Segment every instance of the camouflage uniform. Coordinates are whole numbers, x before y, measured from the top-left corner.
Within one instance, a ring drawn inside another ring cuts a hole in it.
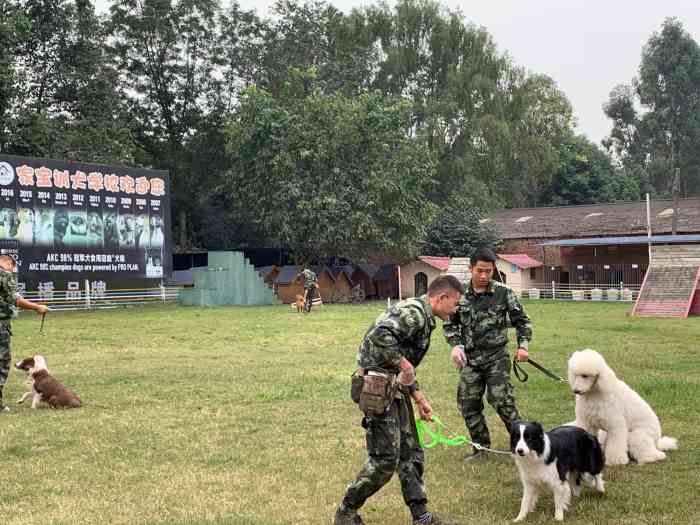
[[[304,288],[307,289],[315,288],[317,280],[317,275],[312,271],[308,269],[304,269],[301,273],[301,276],[304,280]]]
[[[492,280],[484,293],[476,294],[470,282],[466,295],[460,303],[457,311],[443,324],[444,334],[451,348],[455,346],[463,346],[467,362],[461,371],[457,395],[457,402],[473,442],[490,447],[491,441],[483,411],[483,394],[487,391],[487,401],[494,407],[507,429],[518,416],[510,375],[511,363],[506,347],[508,340],[508,318],[516,329],[518,346],[527,349],[532,336],[531,323],[513,291],[505,285]]]
[[[368,459],[354,482],[349,485],[342,503],[344,509],[353,512],[360,508],[370,496],[374,494],[390,480],[394,473],[398,471],[404,501],[410,509],[414,520],[426,513],[427,497],[423,481],[424,453],[418,442],[412,403],[407,392],[402,389],[398,392],[386,413],[381,416],[365,416],[362,423],[366,431],[366,440]],[[358,353],[357,362],[361,368],[379,367],[398,375],[400,361],[403,356],[416,368],[428,351],[431,334],[435,327],[435,318],[425,295],[399,302],[380,315],[366,333]]]
[[[18,296],[16,292],[17,282],[15,273],[6,271],[0,269],[0,407],[2,407],[2,396],[3,390],[9,375],[11,363],[11,319],[17,316],[17,312],[16,301]]]
[[[306,299],[305,304],[305,308],[309,311],[311,310],[312,302],[315,296],[316,288],[318,279],[316,274],[312,270],[304,269],[300,274],[304,281],[304,286]]]

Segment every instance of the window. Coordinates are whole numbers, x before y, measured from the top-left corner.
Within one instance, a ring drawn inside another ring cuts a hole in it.
[[[428,279],[426,274],[422,272],[418,272],[414,277],[414,292],[417,297],[426,293],[427,293],[428,283]]]
[[[511,263],[511,273],[517,273],[518,269],[517,265]]]
[[[535,279],[536,281],[536,268],[530,268],[530,279],[534,281]]]

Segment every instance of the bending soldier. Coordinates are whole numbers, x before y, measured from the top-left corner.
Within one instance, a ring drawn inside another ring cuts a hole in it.
[[[398,472],[404,501],[409,508],[415,524],[448,524],[427,510],[427,497],[423,481],[424,455],[418,442],[411,398],[416,403],[422,419],[431,420],[432,408],[415,380],[415,370],[428,351],[431,334],[436,325],[435,316],[444,320],[455,311],[463,291],[461,283],[454,276],[440,276],[431,283],[427,295],[401,301],[380,315],[366,333],[359,349],[357,361],[360,368],[353,379],[353,397],[365,414],[362,423],[366,431],[368,459],[354,482],[350,484],[335,516],[335,525],[356,525],[364,523],[357,512],[367,499],[379,490]]]

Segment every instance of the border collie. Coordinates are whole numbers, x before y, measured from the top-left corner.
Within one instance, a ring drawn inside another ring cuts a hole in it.
[[[522,521],[535,507],[541,490],[548,489],[553,493],[555,506],[555,520],[561,521],[570,502],[572,490],[576,497],[581,493],[581,481],[600,492],[604,492],[604,484],[601,472],[605,464],[604,453],[596,437],[575,426],[560,426],[546,433],[539,422],[514,421],[511,427],[511,451],[523,485],[523,494],[520,511],[514,522]]]
[[[32,400],[31,408],[36,409],[42,401],[47,404],[52,408],[76,408],[81,407],[82,403],[79,397],[50,374],[47,368],[44,357],[36,353],[35,355],[21,360],[14,365],[17,369],[25,371],[30,388],[16,403],[21,403],[31,396]]]

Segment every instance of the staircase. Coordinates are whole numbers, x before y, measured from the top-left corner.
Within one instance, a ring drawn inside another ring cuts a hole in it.
[[[187,306],[257,305],[272,304],[273,298],[272,290],[265,283],[263,279],[241,252],[208,252],[209,267],[191,269],[194,280],[194,287],[181,290],[179,296],[180,304]]]
[[[696,292],[700,275],[700,245],[671,245],[653,247],[652,260],[646,275],[638,298],[631,315],[658,317],[677,317],[686,318],[691,311],[695,311],[694,302],[698,301]]]
[[[469,258],[465,258],[453,257],[450,262],[450,265],[446,273],[448,275],[452,275],[456,277],[460,282],[466,285],[471,278],[470,265]]]

